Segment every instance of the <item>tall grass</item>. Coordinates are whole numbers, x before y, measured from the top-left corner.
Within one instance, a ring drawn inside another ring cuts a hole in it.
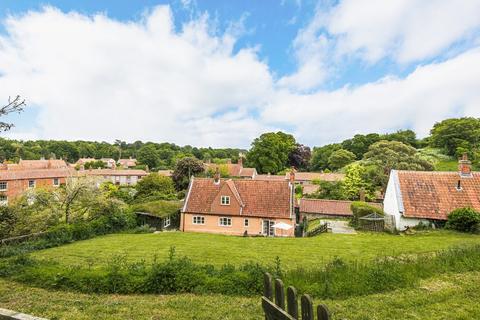
[[[185,257],[176,257],[173,249],[166,261],[159,261],[155,258],[149,264],[144,261],[131,263],[123,256],[113,256],[106,265],[96,266],[94,260],[81,264],[66,267],[54,261],[32,259],[24,255],[0,260],[0,275],[21,282],[40,287],[94,293],[215,293],[234,295],[259,295],[262,291],[263,273],[267,271],[283,279],[286,284],[295,286],[299,292],[308,293],[315,297],[337,299],[383,292],[417,285],[420,280],[440,274],[452,272],[458,273],[480,270],[480,245],[454,248],[429,254],[382,258],[368,263],[346,262],[338,258],[333,260],[324,267],[283,270],[280,259],[276,258],[269,267],[249,262],[239,267],[227,264],[219,268],[211,265],[198,264]]]

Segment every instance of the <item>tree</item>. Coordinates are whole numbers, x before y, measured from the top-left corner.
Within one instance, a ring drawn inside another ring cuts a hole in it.
[[[294,167],[298,170],[304,170],[308,169],[311,157],[311,152],[310,147],[300,144],[296,144],[295,148],[291,151],[288,157],[289,166],[293,166]]]
[[[106,166],[106,164],[101,160],[97,160],[95,161],[91,161],[87,162],[84,164],[84,168],[88,170],[89,169],[94,169],[105,168]]]
[[[274,132],[263,134],[252,142],[252,147],[247,155],[247,159],[248,163],[256,168],[259,173],[270,173],[274,174],[285,169],[288,165],[289,154],[295,149],[296,144],[295,139],[292,135],[281,132],[272,133]]]
[[[25,100],[23,99],[18,95],[12,101],[9,97],[8,102],[5,106],[1,107],[0,108],[0,117],[3,116],[7,115],[14,112],[21,112],[25,106]],[[0,122],[0,132],[2,131],[6,131],[10,130],[13,126],[13,124],[11,123]]]
[[[377,181],[381,181],[380,186],[385,189],[391,169],[424,171],[433,170],[433,164],[419,157],[415,148],[397,141],[390,141],[382,140],[370,146],[369,151],[364,156],[364,161],[370,165],[374,165],[378,168],[377,173],[380,176],[376,178]]]
[[[355,154],[357,160],[360,160],[367,151],[370,146],[375,143],[381,139],[380,135],[376,133],[373,133],[365,135],[357,134],[351,139],[346,140],[342,142],[342,148],[351,152]]]
[[[154,145],[152,144],[146,144],[140,148],[137,154],[137,158],[139,162],[139,163],[147,165],[150,169],[153,169],[157,167],[159,163],[159,156],[157,151]]]
[[[341,181],[326,181],[320,180],[322,181],[315,181],[312,183],[319,185],[319,190],[312,194],[305,195],[306,198],[325,199],[338,200],[347,200],[347,199],[342,192],[342,188],[343,182]]]
[[[344,167],[349,164],[353,162],[356,158],[355,154],[347,150],[343,149],[340,149],[333,152],[328,159],[329,168],[333,170],[337,170]]]
[[[311,169],[314,170],[321,171],[319,170],[324,170],[330,168],[328,160],[332,153],[342,148],[340,144],[330,144],[320,147],[314,147],[312,156],[310,164]]]
[[[480,231],[480,213],[471,208],[460,208],[451,212],[448,216],[446,227],[452,229],[459,231],[466,232],[476,232]]]
[[[368,199],[374,199],[374,189],[372,185],[363,179],[365,169],[362,165],[354,163],[350,165],[346,168],[345,174],[345,178],[341,187],[342,193],[346,199],[351,200],[356,200],[360,199],[360,193],[365,191],[365,197]]]
[[[135,196],[138,200],[140,198],[155,197],[161,200],[168,200],[175,199],[176,193],[173,181],[171,177],[162,176],[157,173],[152,173],[141,179],[136,185],[135,188],[137,192]]]
[[[199,160],[193,157],[187,157],[177,161],[172,177],[174,183],[177,190],[183,190],[187,188],[189,183],[189,180],[192,175],[194,176],[204,172],[204,168],[203,163]]]
[[[458,156],[466,151],[470,153],[473,149],[478,149],[480,142],[480,119],[469,117],[463,117],[465,118],[451,119],[444,120],[435,124],[431,131],[431,137],[430,142],[432,146],[436,147],[443,148],[448,155],[453,156]]]
[[[411,130],[398,130],[397,132],[384,135],[383,138],[385,140],[394,141],[398,141],[409,145],[413,147],[417,147],[418,143],[415,132]]]

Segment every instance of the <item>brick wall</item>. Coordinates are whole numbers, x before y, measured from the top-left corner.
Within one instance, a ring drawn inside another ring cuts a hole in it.
[[[0,191],[0,194],[6,195],[9,202],[13,201],[16,198],[20,196],[27,190],[29,190],[29,180],[35,180],[35,188],[53,188],[54,186],[53,181],[54,183],[54,178],[43,178],[39,179],[26,179],[12,180],[7,181],[7,191]],[[60,184],[65,184],[66,182],[65,176],[58,179]]]

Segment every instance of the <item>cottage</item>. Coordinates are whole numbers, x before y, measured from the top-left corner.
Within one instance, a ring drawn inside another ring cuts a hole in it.
[[[345,175],[341,173],[334,173],[312,172],[296,172],[295,175],[295,183],[302,184],[310,184],[314,181],[330,181],[328,182],[340,181],[344,179]],[[285,175],[285,179],[289,179],[289,173],[288,171]]]
[[[279,236],[294,236],[296,220],[294,209],[295,200],[293,184],[289,181],[266,181],[246,179],[221,179],[217,172],[214,178],[191,178],[187,196],[181,214],[180,230],[187,232],[205,232],[235,235],[242,235],[246,233],[250,235]],[[273,226],[278,223],[283,223],[292,228],[284,230]]]
[[[134,185],[142,178],[147,175],[147,172],[143,170],[132,170],[134,169],[126,170],[102,169],[93,169],[89,170],[82,170],[78,173],[88,176],[102,177],[105,181],[109,181],[117,185]]]
[[[480,211],[480,173],[471,171],[471,163],[465,155],[459,162],[459,172],[431,172],[413,171],[391,170],[384,201],[384,209],[386,213],[391,216],[396,228],[402,230],[416,225],[421,222],[426,223],[434,223],[446,221],[449,213],[455,209],[465,207],[470,207]]]
[[[351,217],[353,214],[351,208],[352,201],[337,200],[317,199],[313,199],[303,198],[299,200],[299,212],[302,217],[313,218],[336,217]],[[367,203],[370,205],[377,207],[381,209],[382,205],[378,203]]]
[[[22,160],[17,164],[10,164],[4,163],[0,165],[0,205],[6,205],[11,201],[23,194],[27,190],[39,187],[45,188],[56,187],[66,183],[67,178],[75,174],[75,170],[69,167],[65,161],[61,160]]]
[[[226,164],[216,164],[208,162],[204,164],[206,171],[211,171],[213,172],[220,168],[221,166],[226,168],[230,177],[235,177],[249,179],[255,179],[257,172],[255,168],[247,168],[243,167],[243,158],[244,157],[240,156],[237,164],[233,164],[229,159]]]
[[[118,161],[118,165],[122,168],[126,169],[134,167],[137,165],[137,160],[130,157],[129,159],[119,159]]]

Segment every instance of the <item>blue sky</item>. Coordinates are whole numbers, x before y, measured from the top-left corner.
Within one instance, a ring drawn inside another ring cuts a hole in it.
[[[479,75],[480,1],[433,1],[395,0],[379,4],[374,1],[309,1],[305,0],[261,1],[203,1],[197,0],[147,1],[25,1],[3,0],[0,4],[0,95],[7,97],[19,93],[28,100],[27,112],[7,118],[16,123],[16,128],[6,135],[13,138],[93,139],[111,141],[115,139],[165,141],[181,144],[246,147],[254,137],[266,131],[283,130],[295,135],[299,141],[313,146],[342,140],[356,133],[387,132],[409,127],[424,137],[435,122],[451,116],[480,116]]]

